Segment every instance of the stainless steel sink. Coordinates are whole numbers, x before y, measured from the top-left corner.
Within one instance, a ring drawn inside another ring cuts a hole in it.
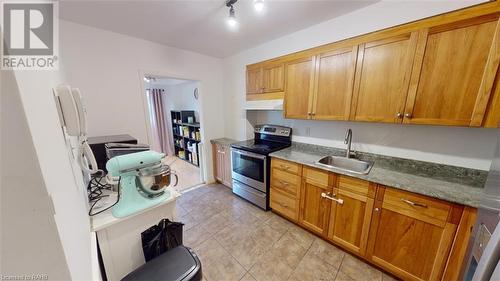
[[[322,165],[330,168],[340,170],[351,173],[359,174],[363,174],[365,175],[369,173],[373,165],[373,163],[351,158],[335,156],[327,156],[320,159],[316,164]]]

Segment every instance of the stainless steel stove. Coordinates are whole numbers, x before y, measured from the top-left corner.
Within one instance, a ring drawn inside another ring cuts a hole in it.
[[[234,193],[261,208],[267,210],[269,209],[269,194],[270,160],[269,154],[279,150],[290,146],[292,129],[288,127],[273,125],[257,125],[254,129],[255,136],[253,140],[248,140],[231,144],[233,191]]]

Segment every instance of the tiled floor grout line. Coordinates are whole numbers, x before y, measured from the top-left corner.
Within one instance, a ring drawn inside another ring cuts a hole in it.
[[[346,254],[343,254],[343,256],[338,268],[337,273],[336,272],[334,280],[336,280],[341,270],[342,265],[346,256]],[[353,279],[350,276],[348,277],[351,279]]]
[[[211,248],[223,250],[227,256],[223,259],[231,262],[235,271],[218,279],[217,275],[225,270],[218,267],[220,263],[215,263],[217,269],[211,268],[208,272],[213,279],[209,279],[205,273],[203,277],[205,281],[242,280],[246,277],[257,281],[268,280],[267,275],[262,275],[261,270],[267,265],[260,261],[275,248],[277,249],[292,243],[302,247],[305,251],[299,256],[302,250],[295,253],[293,264],[285,263],[291,271],[284,271],[279,275],[272,275],[281,280],[291,281],[295,277],[302,276],[298,267],[304,262],[307,269],[309,261],[304,260],[308,254],[314,255],[311,259],[320,259],[327,265],[333,267],[338,262],[338,269],[333,273],[334,267],[328,270],[331,275],[322,275],[328,279],[332,277],[334,281],[343,276],[352,281],[363,278],[359,276],[355,279],[349,274],[342,272],[350,272],[352,266],[345,252],[336,246],[331,245],[342,252],[342,256],[338,256],[330,261],[330,256],[326,256],[320,252],[311,251],[318,245],[314,246],[317,240],[325,241],[314,234],[308,236],[300,232],[300,226],[290,223],[280,216],[273,213],[265,214],[261,211],[236,197],[230,192],[222,191],[216,186],[204,191],[195,189],[182,195],[187,195],[182,202],[177,204],[191,228],[195,228],[189,234],[189,240],[197,244],[188,246],[212,252]],[[253,240],[245,244],[259,243],[260,250],[254,251],[252,245],[247,251],[247,245],[240,245],[237,239],[240,235],[238,224],[243,225],[242,234],[247,233],[246,237]],[[248,252],[251,256],[238,254],[243,250]],[[265,233],[267,236],[259,237],[259,233]],[[340,272],[345,263],[346,271]],[[313,280],[312,275],[304,281]],[[273,261],[280,258],[273,255]],[[255,271],[256,277],[252,274],[251,270]],[[206,253],[208,259],[212,254]],[[213,239],[214,245],[208,240]],[[248,270],[243,264],[248,264]],[[230,243],[232,240],[238,243]],[[321,248],[323,252],[326,248]],[[219,217],[212,220],[215,216]],[[299,227],[298,231],[295,227]]]

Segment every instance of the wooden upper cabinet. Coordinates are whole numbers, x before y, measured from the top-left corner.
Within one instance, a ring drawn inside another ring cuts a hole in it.
[[[273,64],[269,65],[263,67],[262,73],[263,79],[263,92],[266,93],[275,92],[279,92],[284,90],[284,65],[281,63],[277,64]]]
[[[351,115],[351,120],[381,122],[400,123],[402,120],[402,116],[408,91],[409,80],[417,42],[417,33],[414,32],[410,34],[401,35],[366,43],[361,45],[358,54],[355,85]]]
[[[314,74],[315,56],[302,58],[285,63],[285,89],[284,112],[285,118],[290,118],[305,119],[309,118],[311,112],[314,86]]]
[[[445,25],[434,27],[420,31],[414,67],[405,112],[404,123],[467,126],[481,126],[492,90],[500,58],[500,40],[498,14],[485,16]]]
[[[247,66],[246,77],[246,87],[247,99],[257,100],[262,99],[278,99],[283,98],[284,82],[284,62],[265,62]]]
[[[495,83],[495,87],[493,91],[493,95],[490,99],[490,104],[489,102],[487,113],[485,117],[484,123],[484,127],[491,128],[500,128],[500,72],[497,72],[496,82]]]
[[[388,188],[379,187],[372,220],[366,257],[374,263],[393,273],[404,280],[413,280],[417,281],[430,280],[441,280],[448,255],[452,245],[455,232],[461,216],[462,208],[447,202],[411,193]]]
[[[259,94],[263,92],[263,83],[263,72],[261,67],[247,67],[246,78],[246,93],[249,94]]]
[[[353,91],[354,77],[358,47],[354,46],[335,50],[318,55],[316,59],[315,84],[312,114],[312,119],[325,120],[349,120],[352,93]]]

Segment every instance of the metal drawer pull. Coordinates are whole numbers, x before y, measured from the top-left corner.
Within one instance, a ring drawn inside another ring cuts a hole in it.
[[[285,204],[280,202],[277,202],[279,205],[285,208],[288,208],[288,205]]]
[[[427,205],[419,203],[413,202],[409,200],[402,198],[401,197],[401,201],[413,206],[427,208]]]
[[[281,168],[285,170],[287,170],[291,168],[290,166],[284,165],[283,164],[279,166],[281,167]]]
[[[279,181],[281,185],[286,186],[290,185],[289,184],[288,182],[283,181]]]
[[[343,204],[344,200],[342,199],[337,199],[333,197],[332,197],[327,194],[323,192],[322,194],[321,192],[321,197],[324,198],[334,201],[341,205]],[[335,196],[335,195],[336,194],[332,195]]]

